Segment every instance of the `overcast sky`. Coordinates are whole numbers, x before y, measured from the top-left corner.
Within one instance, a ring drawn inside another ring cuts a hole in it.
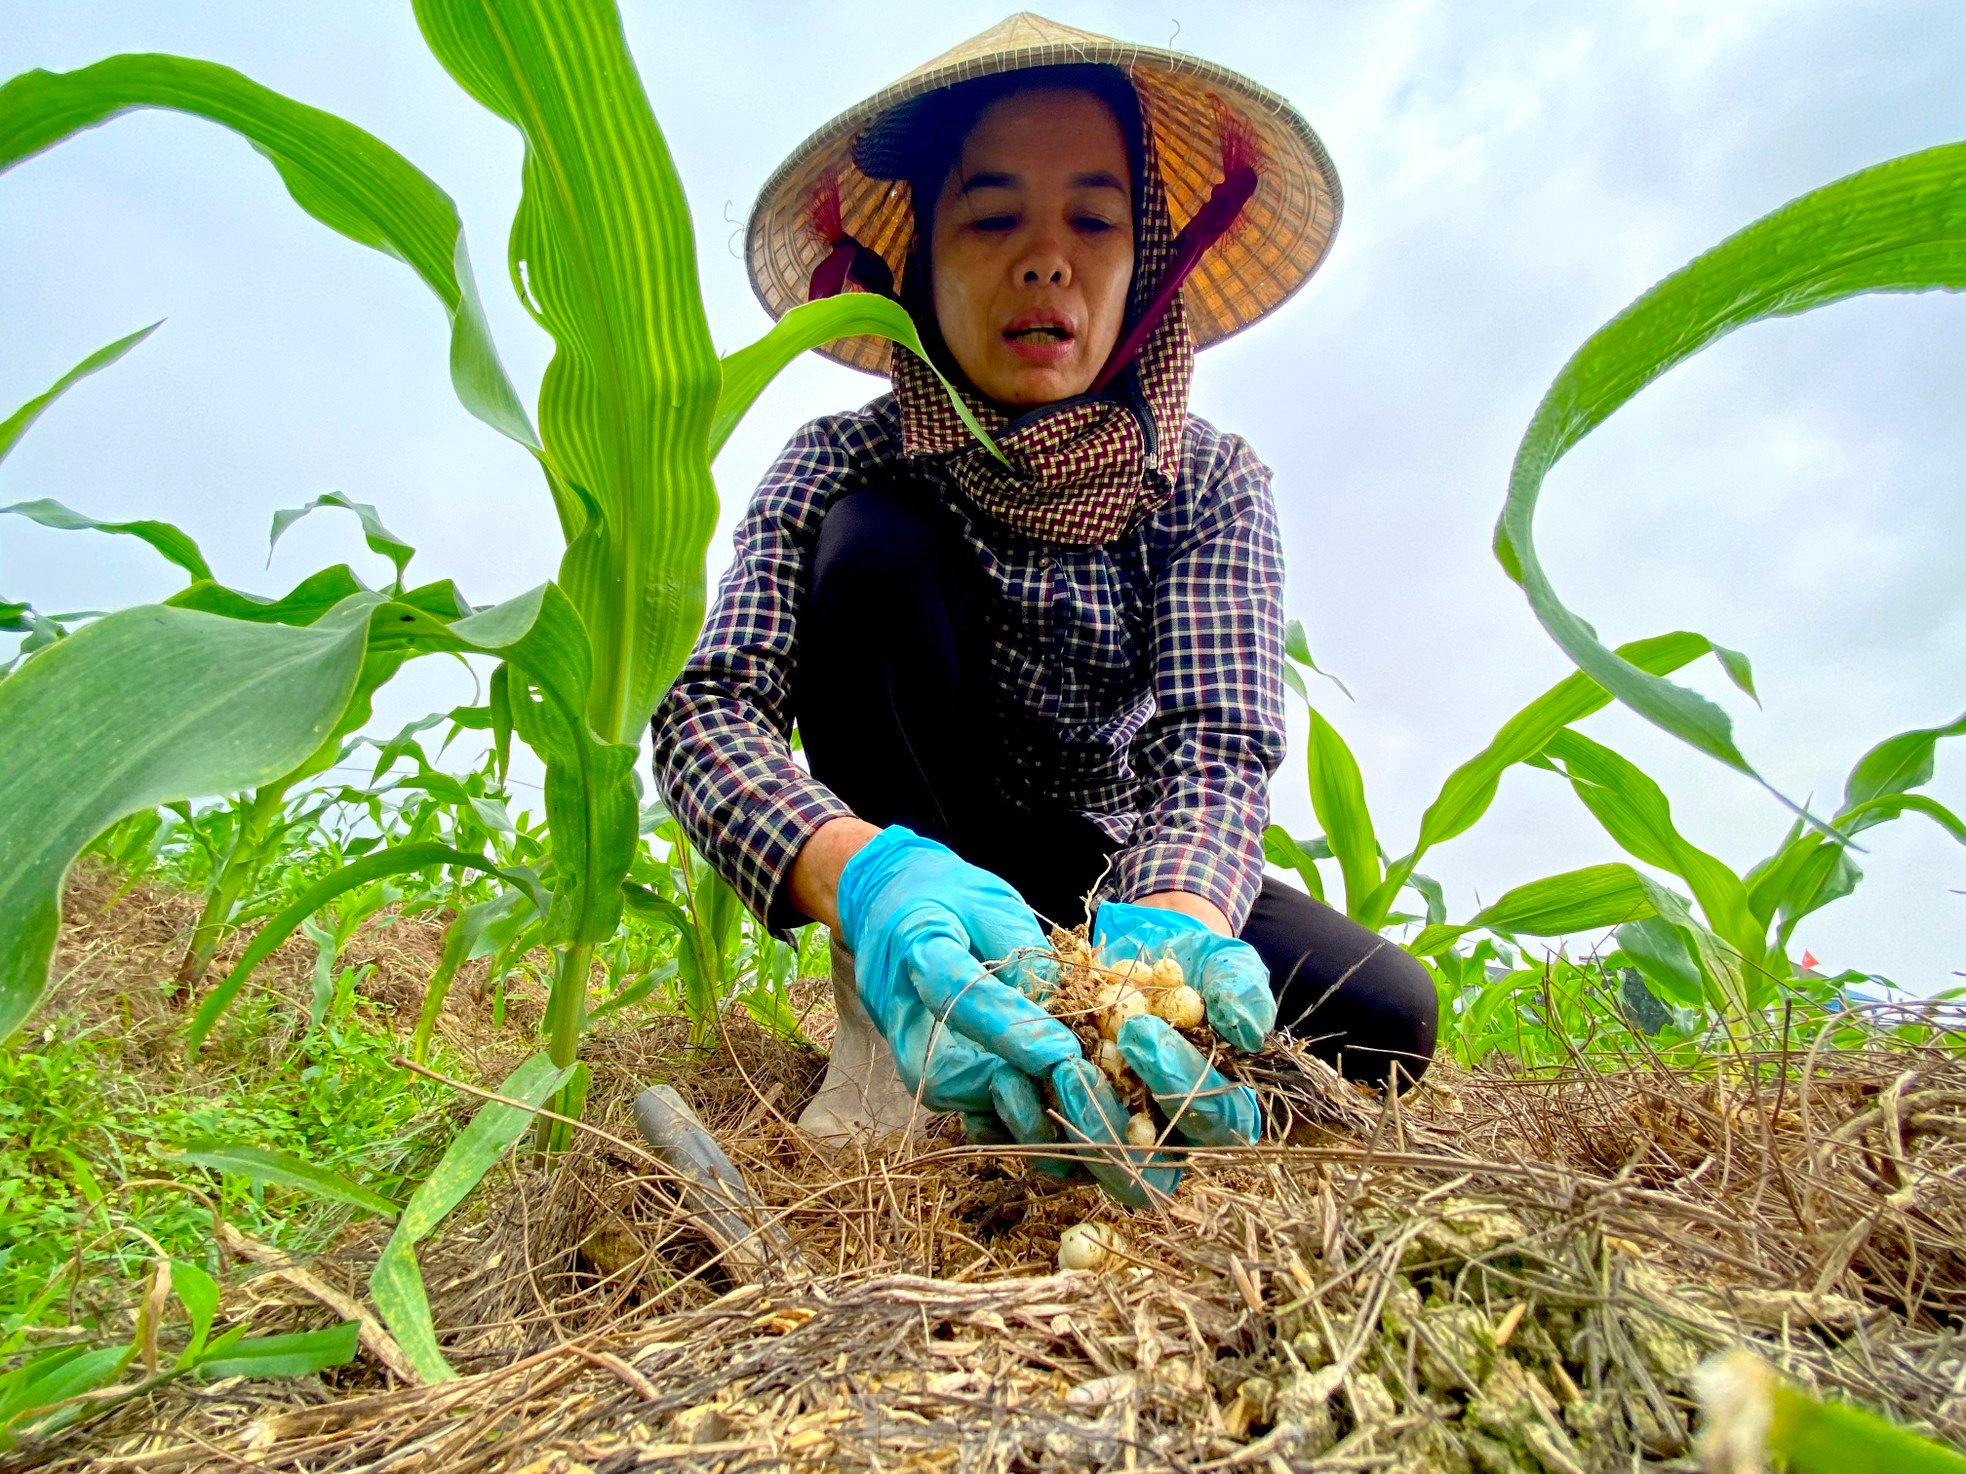
[[[1966,7],[1953,0],[1580,4],[1572,0],[1052,7],[1045,13],[1086,29],[1193,50],[1291,98],[1327,143],[1346,189],[1344,224],[1320,274],[1269,321],[1200,357],[1192,408],[1249,440],[1272,469],[1287,540],[1289,609],[1358,699],[1317,693],[1359,756],[1385,847],[1400,854],[1444,776],[1567,667],[1487,548],[1515,445],[1549,379],[1587,335],[1666,272],[1792,196],[1882,159],[1966,136]],[[462,412],[449,389],[442,310],[407,268],[328,232],[292,206],[272,170],[240,140],[203,122],[145,113],[76,139],[0,178],[0,414],[38,391],[90,349],[162,316],[162,330],[40,422],[0,473],[0,503],[50,495],[98,517],[168,517],[198,536],[222,578],[269,592],[339,558],[384,577],[345,519],[304,523],[265,561],[269,515],[333,488],[374,504],[420,552],[414,574],[450,577],[482,604],[550,577],[559,552],[550,505],[531,460]],[[1539,533],[1556,586],[1611,641],[1694,627],[1755,660],[1764,708],[1698,676],[1735,713],[1741,746],[1783,791],[1833,804],[1849,765],[1875,740],[1966,708],[1966,301],[1873,297],[1739,333],[1648,390],[1568,458],[1551,479]],[[518,308],[501,271],[521,156],[515,134],[460,93],[421,44],[407,5],[0,0],[0,75],[148,49],[212,58],[362,125],[404,153],[458,199],[502,353],[517,382],[534,387],[550,346]],[[701,271],[715,340],[727,352],[767,327],[734,250],[755,191],[782,156],[831,115],[1007,12],[965,3],[662,5],[626,0],[629,37],[698,216]],[[1927,992],[1966,967],[1966,852],[1916,817],[1866,835],[1865,884],[1798,933],[1826,966],[1874,969]],[[1516,772],[1482,825],[1429,858],[1458,919],[1515,883],[1620,855],[1558,778]],[[1743,870],[1780,840],[1787,814],[1754,785],[1616,710],[1586,727],[1660,779],[1688,836]],[[0,595],[51,609],[112,607],[167,595],[179,580],[139,545],[0,522]],[[713,577],[728,560],[728,529],[772,455],[802,422],[882,393],[885,384],[808,355],[766,394],[716,465],[725,516],[708,555]],[[470,695],[456,667],[428,660],[397,681],[382,726]],[[1274,790],[1279,819],[1315,833],[1297,741]],[[1966,807],[1966,739],[1941,750],[1935,797]]]

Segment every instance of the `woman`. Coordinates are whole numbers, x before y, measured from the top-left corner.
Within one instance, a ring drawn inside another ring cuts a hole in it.
[[[1004,453],[994,459],[961,422],[940,379],[915,355],[861,338],[828,346],[833,357],[890,373],[893,393],[801,430],[757,490],[700,641],[654,722],[657,774],[685,831],[774,930],[817,919],[831,926],[841,1027],[827,1084],[800,1123],[824,1138],[905,1125],[918,1107],[961,1110],[977,1139],[1057,1140],[1045,1083],[1070,1138],[1112,1146],[1125,1115],[1070,1033],[1023,994],[1042,984],[1043,925],[1087,919],[1105,956],[1176,951],[1220,1036],[1251,1050],[1279,1020],[1362,1082],[1411,1081],[1432,1055],[1436,1003],[1428,974],[1404,952],[1262,873],[1268,782],[1284,754],[1280,548],[1267,470],[1243,441],[1186,412],[1198,317],[1211,341],[1263,314],[1308,277],[1337,223],[1337,183],[1314,135],[1289,106],[1233,73],[1019,15],[916,72],[816,133],[768,183],[751,220],[752,279],[773,311],[848,287],[899,295],[928,353]],[[1127,1024],[1120,1048],[1190,1143],[1252,1142],[1261,1127],[1252,1093],[1229,1085],[1180,1036],[1152,1017]],[[1119,1195],[1140,1200],[1140,1162],[1093,1154],[1095,1172]],[[1168,179],[1181,179],[1187,223],[1177,237],[1169,220]],[[810,770],[791,756],[796,721]]]

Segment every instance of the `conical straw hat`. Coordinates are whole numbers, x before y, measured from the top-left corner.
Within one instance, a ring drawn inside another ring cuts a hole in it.
[[[878,170],[889,140],[906,129],[910,103],[958,81],[1025,68],[1102,62],[1126,69],[1140,95],[1145,121],[1155,134],[1175,228],[1194,214],[1221,176],[1217,107],[1226,107],[1250,124],[1262,151],[1260,182],[1235,229],[1213,246],[1181,289],[1198,349],[1237,332],[1276,308],[1308,279],[1328,250],[1343,208],[1336,168],[1310,125],[1287,101],[1243,76],[1186,53],[1127,43],[1021,12],[910,72],[816,130],[772,173],[753,208],[747,228],[747,262],[754,290],[774,319],[806,300],[811,274],[829,248],[811,227],[808,201],[829,170],[838,180],[843,227],[900,273],[913,224],[908,185],[862,171],[861,160]],[[885,374],[889,345],[863,337],[836,341],[817,350],[854,368]]]

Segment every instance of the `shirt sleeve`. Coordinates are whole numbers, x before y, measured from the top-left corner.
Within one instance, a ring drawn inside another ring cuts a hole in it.
[[[825,821],[852,814],[849,807],[794,760],[791,748],[791,682],[796,654],[799,612],[821,517],[854,467],[823,419],[802,428],[767,472],[734,535],[734,559],[722,579],[694,649],[652,719],[655,776],[686,837],[737,891],[747,907],[780,937],[808,920],[791,905],[786,882],[800,847]]]
[[[1269,470],[1239,437],[1226,436],[1227,458],[1159,579],[1153,600],[1154,711],[1134,742],[1134,765],[1147,784],[1148,806],[1141,822],[1117,858],[1106,889],[1123,901],[1166,890],[1199,895],[1216,904],[1239,933],[1260,887],[1264,866],[1262,835],[1269,815],[1268,782],[1284,757],[1282,554]]]

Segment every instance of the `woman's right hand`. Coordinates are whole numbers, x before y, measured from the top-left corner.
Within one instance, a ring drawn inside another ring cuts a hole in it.
[[[888,826],[856,849],[838,873],[836,904],[840,938],[852,955],[862,1004],[894,1050],[902,1081],[931,1109],[960,1111],[973,1138],[1004,1134],[1024,1143],[1054,1143],[1060,1138],[1037,1086],[1049,1080],[1072,1141],[1090,1148],[1079,1160],[1121,1201],[1144,1206],[1154,1190],[1170,1191],[1178,1172],[1124,1146],[1127,1111],[1109,1081],[1085,1058],[1076,1035],[1034,1000],[1055,980],[1055,967],[1039,923],[1015,890],[1002,880],[902,826]],[[1003,960],[1008,983],[986,971],[984,960]]]

